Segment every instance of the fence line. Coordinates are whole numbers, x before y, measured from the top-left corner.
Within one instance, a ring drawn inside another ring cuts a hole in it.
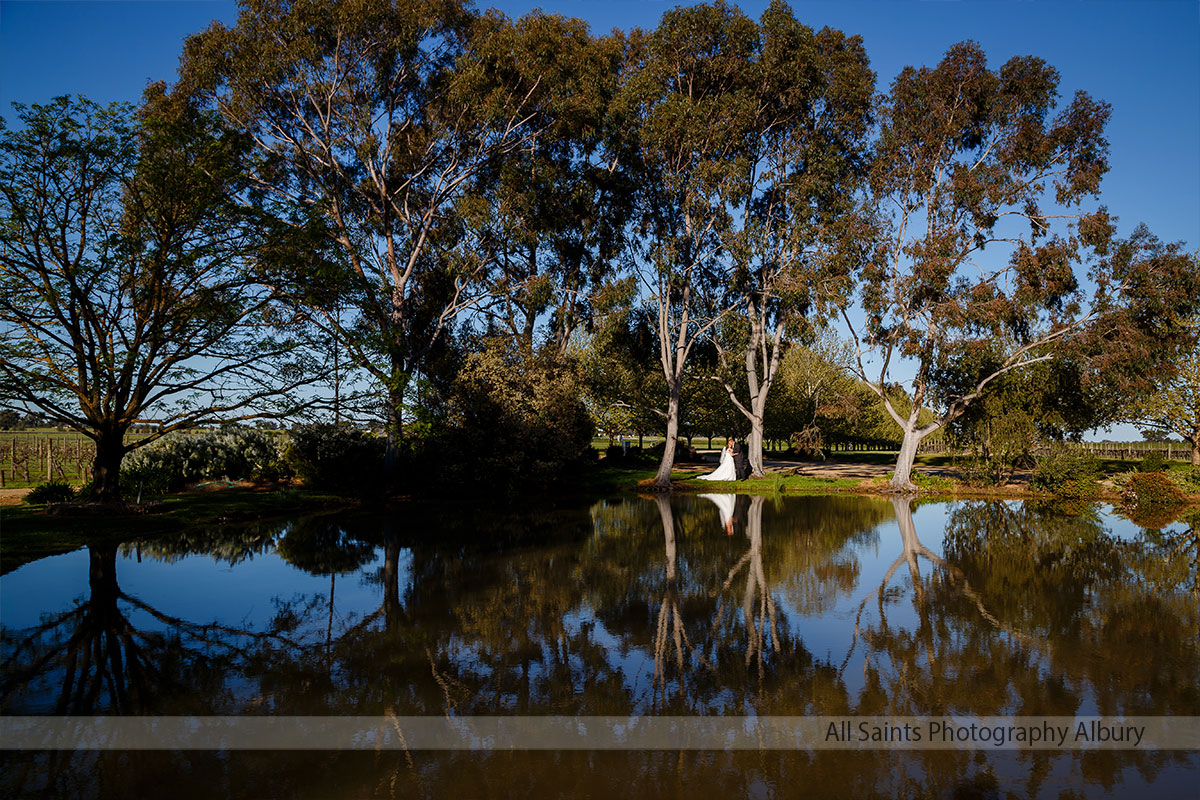
[[[1155,452],[1170,461],[1190,461],[1190,444],[1177,442],[1066,442],[1066,446],[1086,452],[1098,458],[1131,461],[1139,461]],[[918,452],[924,454],[953,454],[965,452],[963,448],[953,447],[944,441],[924,442],[918,447]],[[898,449],[894,444],[890,449]],[[1038,448],[1035,453],[1043,452]]]

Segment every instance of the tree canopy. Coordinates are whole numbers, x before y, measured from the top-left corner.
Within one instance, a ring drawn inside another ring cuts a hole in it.
[[[0,131],[0,402],[14,409],[32,409],[95,440],[97,447],[92,483],[102,499],[116,498],[121,459],[128,450],[149,443],[167,433],[206,422],[292,413],[297,406],[282,402],[289,391],[307,380],[302,349],[279,333],[281,323],[271,295],[246,268],[246,256],[255,243],[254,227],[230,199],[242,190],[240,140],[223,136],[206,115],[167,100],[154,88],[139,115],[123,105],[101,106],[82,98],[59,98],[48,104],[16,108],[23,127]],[[148,419],[158,423],[154,434],[126,443],[124,437],[132,424]]]
[[[1079,204],[1098,194],[1100,180],[1107,168],[1108,145],[1103,133],[1111,109],[1080,91],[1056,113],[1059,72],[1038,57],[1015,57],[993,71],[979,45],[969,41],[952,47],[936,67],[905,68],[879,103],[880,130],[863,213],[873,220],[877,243],[858,276],[864,321],[856,324],[843,312],[859,347],[855,373],[875,389],[904,435],[892,486],[911,490],[910,470],[919,440],[953,421],[1002,374],[1053,358],[1068,347],[1089,348],[1088,359],[1122,362],[1130,344],[1141,342],[1147,357],[1164,352],[1149,345],[1179,336],[1179,315],[1195,302],[1198,278],[1188,261],[1139,230],[1127,240],[1117,241],[1115,222],[1102,207],[1084,211]],[[902,357],[915,363],[912,412],[902,416],[883,395],[891,370]],[[937,419],[921,425],[916,416],[926,404],[937,408]],[[988,247],[1008,247],[1009,258],[997,262]],[[877,358],[868,369],[865,355]]]

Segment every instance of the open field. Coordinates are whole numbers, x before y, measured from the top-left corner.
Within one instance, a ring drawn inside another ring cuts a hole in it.
[[[96,445],[88,438],[74,431],[60,431],[52,429],[32,429],[13,431],[0,431],[0,490],[30,488],[53,479],[65,480],[76,487],[90,481]],[[138,432],[127,435],[126,442],[135,441],[149,434]],[[197,428],[196,433],[207,432]]]
[[[54,479],[61,479],[78,486],[89,475],[95,452],[94,442],[77,433],[40,430],[23,431],[0,431],[0,488],[27,488]]]

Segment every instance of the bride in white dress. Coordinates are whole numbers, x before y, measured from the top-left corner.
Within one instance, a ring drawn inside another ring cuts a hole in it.
[[[720,481],[735,481],[737,478],[735,465],[732,450],[733,444],[731,438],[727,443],[721,454],[718,468],[710,474],[698,476],[699,480]]]

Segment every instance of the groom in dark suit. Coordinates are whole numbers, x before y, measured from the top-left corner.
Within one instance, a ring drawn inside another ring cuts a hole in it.
[[[742,445],[740,441],[736,440],[733,443],[732,455],[735,467],[735,471],[737,480],[744,480],[748,478],[750,474],[750,468]]]

